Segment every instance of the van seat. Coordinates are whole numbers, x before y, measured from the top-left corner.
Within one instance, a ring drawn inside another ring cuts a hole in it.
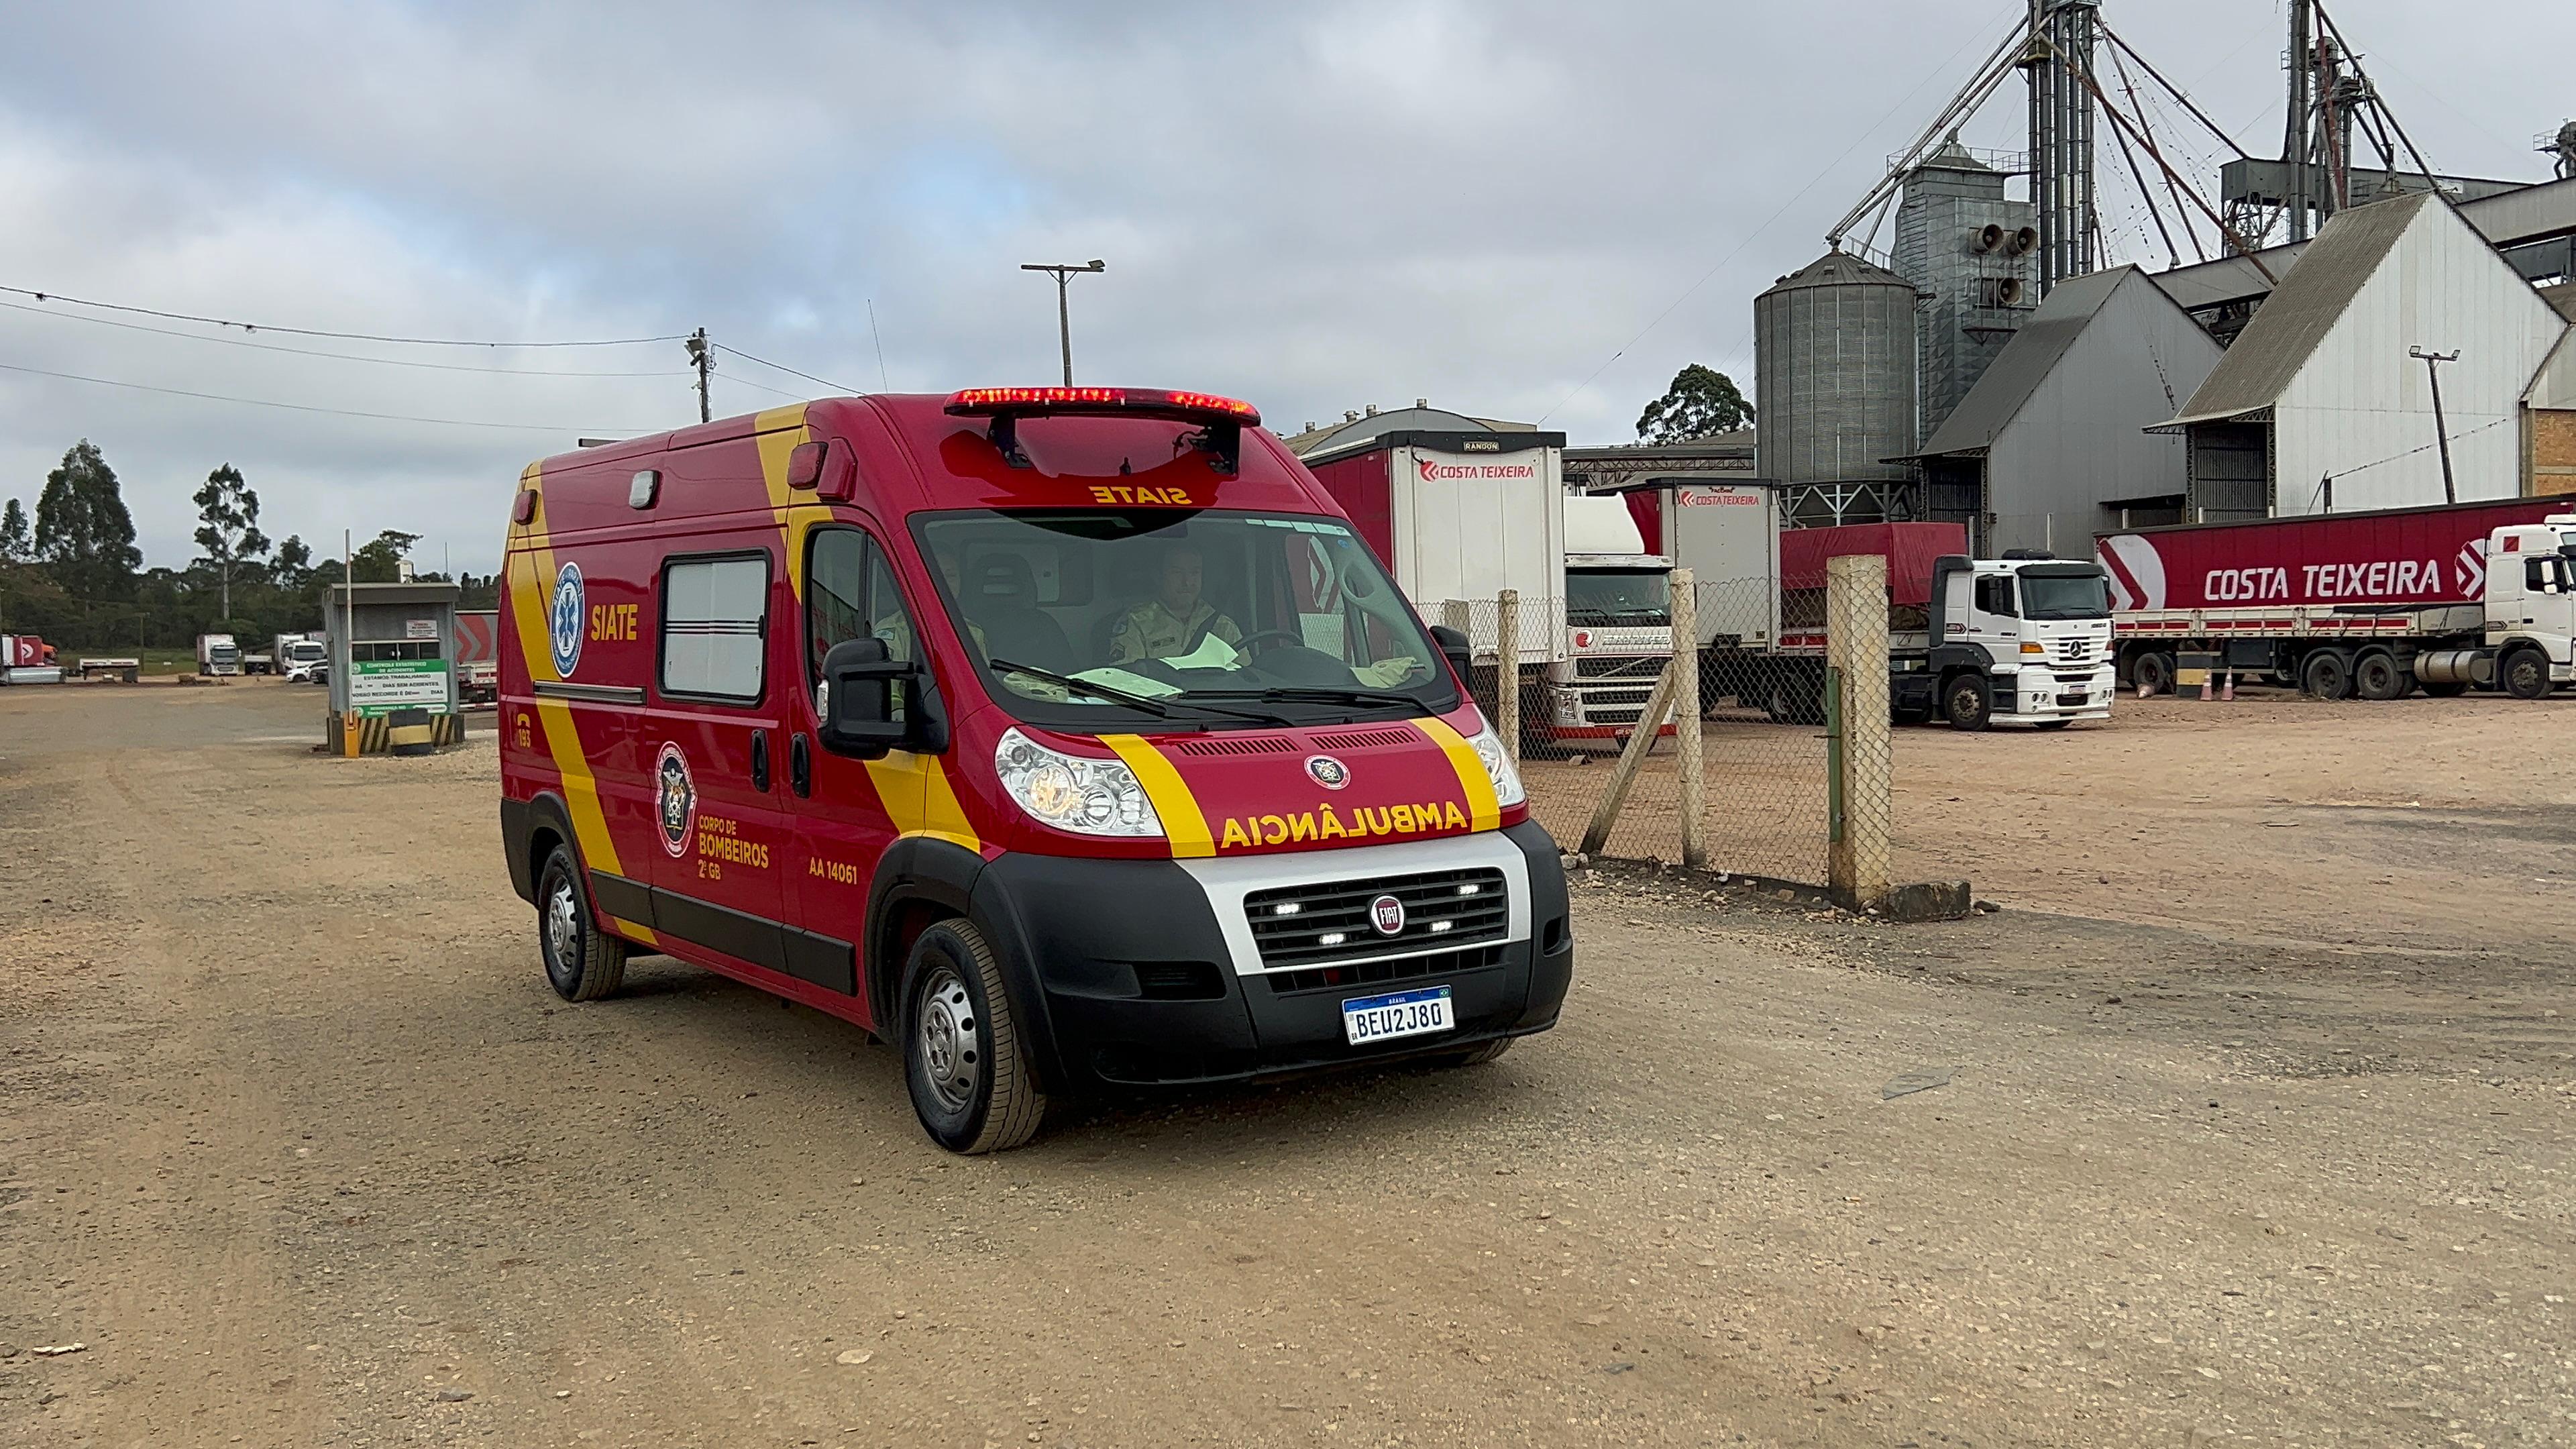
[[[1038,592],[1033,572],[1026,558],[1016,553],[990,553],[978,556],[969,569],[967,616],[983,631],[985,654],[1065,674],[1077,667],[1068,639],[1057,621],[1037,606]]]

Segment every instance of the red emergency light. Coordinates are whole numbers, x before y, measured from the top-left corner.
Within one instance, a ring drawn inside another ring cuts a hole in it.
[[[1023,417],[1060,416],[1118,416],[1160,419],[1205,425],[1188,441],[1215,456],[1220,471],[1229,474],[1240,471],[1242,428],[1261,424],[1260,412],[1248,402],[1203,392],[1120,388],[1056,386],[965,389],[952,394],[944,408],[949,415],[989,417],[988,435],[1012,467],[1028,467],[1028,459],[1017,443],[1016,422]]]

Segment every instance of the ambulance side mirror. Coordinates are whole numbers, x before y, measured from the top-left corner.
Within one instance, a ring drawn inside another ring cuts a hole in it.
[[[1433,625],[1429,631],[1433,641],[1463,686],[1469,678],[1472,660],[1469,639],[1461,630],[1445,625]]]
[[[863,759],[880,758],[895,748],[925,753],[945,749],[947,730],[926,670],[917,662],[892,660],[885,640],[863,637],[835,644],[826,655],[822,673],[818,742],[832,753]]]

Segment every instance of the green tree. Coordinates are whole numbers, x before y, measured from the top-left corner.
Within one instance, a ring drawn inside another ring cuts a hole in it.
[[[227,462],[209,474],[206,484],[192,496],[200,511],[201,524],[193,536],[220,579],[221,618],[231,620],[231,586],[236,569],[243,563],[266,555],[272,545],[258,527],[259,499],[238,470]]]
[[[85,439],[65,453],[62,465],[50,472],[38,504],[33,537],[37,557],[50,566],[57,582],[72,596],[90,599],[120,599],[130,595],[141,560],[132,519],[121,497],[118,480],[95,445]]]
[[[32,558],[34,549],[29,521],[21,502],[13,496],[0,511],[0,563],[24,563]]]
[[[400,579],[400,563],[419,540],[419,535],[386,529],[369,543],[358,548],[351,556],[349,573],[352,582],[394,582]]]
[[[1648,405],[1636,423],[1639,439],[1652,443],[1669,443],[1705,438],[1744,427],[1753,421],[1756,411],[1729,376],[1694,362],[1678,372],[1664,395]]]
[[[314,572],[310,546],[297,535],[291,534],[277,546],[272,567],[274,582],[279,589],[289,593],[302,593]]]

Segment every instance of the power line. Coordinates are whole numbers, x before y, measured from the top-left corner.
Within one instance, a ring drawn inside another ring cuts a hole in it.
[[[80,298],[0,284],[0,291],[44,302],[59,302],[72,305],[254,332],[266,331],[278,334],[408,345],[495,348],[511,347],[542,348],[600,347],[643,344],[682,340],[682,334],[632,338],[535,341],[448,339],[373,334],[253,323]]]
[[[596,435],[603,433],[641,434],[664,431],[660,428],[578,428],[566,426],[518,424],[392,414],[308,405],[207,393],[70,374],[0,362],[0,370],[69,381],[197,399],[319,414],[459,427]]]
[[[20,303],[0,301],[0,307],[41,316],[183,339],[304,356],[410,368],[499,375],[580,378],[631,378],[687,376],[687,371],[567,371],[487,367],[379,357],[286,346],[233,337],[195,333],[52,310]]]
[[[746,379],[729,373],[712,374],[723,381],[764,391],[777,396],[797,401],[806,401],[805,395]]]
[[[717,342],[710,344],[718,349],[749,361],[805,380],[844,394],[859,394],[864,390],[851,387],[790,368],[747,353],[726,344]]]

